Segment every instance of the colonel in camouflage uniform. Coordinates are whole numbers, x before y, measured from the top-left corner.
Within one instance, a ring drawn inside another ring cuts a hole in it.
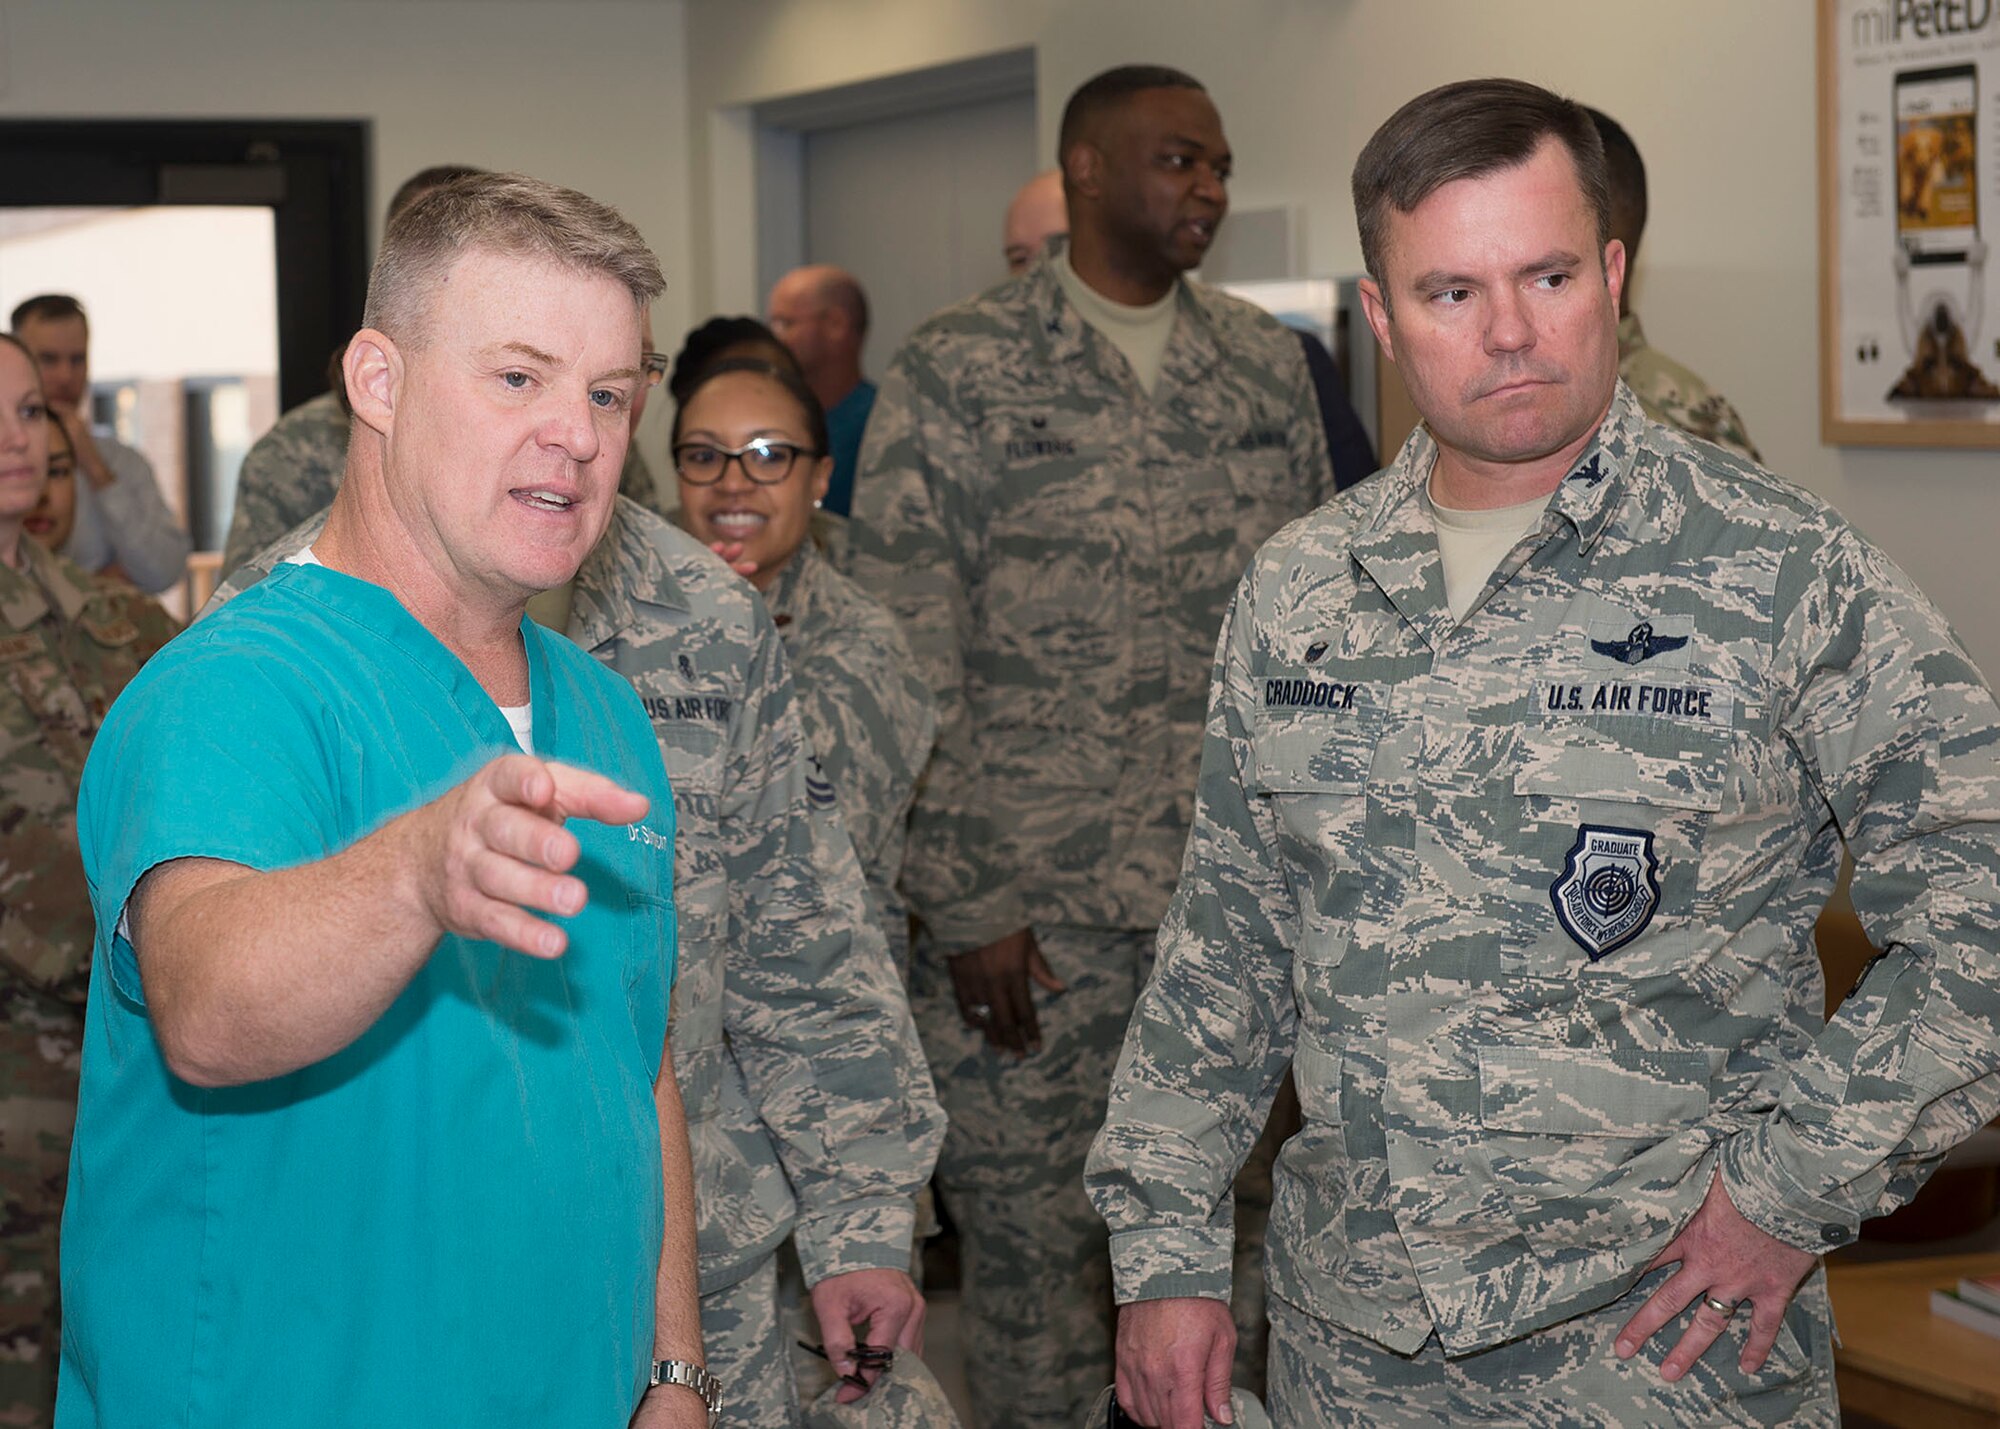
[[[850,545],[852,573],[899,617],[940,703],[940,741],[915,805],[904,889],[927,931],[912,968],[912,998],[950,1122],[938,1180],[962,1239],[968,1373],[982,1426],[1071,1426],[1110,1377],[1110,1292],[1104,1234],[1079,1181],[1123,1030],[1143,980],[1191,818],[1207,663],[1229,592],[1258,541],[1331,495],[1332,481],[1317,404],[1296,338],[1259,309],[1186,281],[1226,208],[1227,148],[1214,107],[1194,80],[1170,70],[1131,69],[1098,77],[1071,98],[1062,129],[1073,233],[1023,276],[930,319],[895,357],[871,418]],[[1115,266],[1152,276],[1155,307],[1085,282]],[[1139,328],[1162,316],[1161,348],[1107,336],[1115,306]]]
[[[1830,1424],[1837,1418],[1821,1252],[1854,1240],[1859,1222],[1908,1200],[1948,1148],[2000,1110],[2000,710],[1938,614],[1894,567],[1819,501],[1746,463],[1650,421],[1614,373],[1621,248],[1607,238],[1596,135],[1577,105],[1498,79],[1448,87],[1414,101],[1378,131],[1356,166],[1370,319],[1427,418],[1388,471],[1267,543],[1241,584],[1218,647],[1195,826],[1153,979],[1134,1019],[1088,1176],[1117,1248],[1121,1365],[1141,1423],[1196,1426],[1227,1335],[1227,1185],[1281,1073],[1294,1070],[1306,1125],[1281,1153],[1270,1244],[1271,1408],[1277,1423]],[[1855,857],[1854,903],[1884,956],[1828,1024],[1811,928],[1837,877],[1843,839]],[[1460,585],[1439,514],[1483,490],[1486,510],[1521,513],[1519,534]]]
[[[695,1169],[704,1339],[711,1371],[722,1379],[729,1424],[796,1426],[801,1410],[775,1308],[774,1251],[792,1237],[810,1283],[823,1293],[849,1272],[907,1272],[913,1228],[912,1198],[928,1178],[943,1126],[898,976],[869,912],[861,871],[833,800],[819,796],[779,635],[752,590],[692,538],[629,500],[621,500],[611,528],[577,573],[566,633],[632,682],[653,721],[674,794],[680,962],[669,1033],[688,1117]],[[287,536],[217,593],[218,604],[314,537],[317,520]]]
[[[79,1059],[94,926],[77,839],[75,802],[90,743],[113,699],[178,628],[157,604],[121,581],[97,580],[21,534],[19,512],[12,522],[20,566],[0,561],[0,723],[6,752],[0,763],[0,1268],[0,1425],[45,1426],[52,1422],[60,1339],[57,1245],[78,1091]],[[0,348],[0,386],[38,392],[32,359],[9,341]],[[19,455],[11,434],[23,425],[11,410],[0,422],[0,462]]]

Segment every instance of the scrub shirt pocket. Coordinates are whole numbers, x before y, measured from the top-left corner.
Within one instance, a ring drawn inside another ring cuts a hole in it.
[[[1507,953],[1516,970],[1549,976],[1571,973],[1632,978],[1666,974],[1680,967],[1690,950],[1700,907],[1701,858],[1710,821],[1723,808],[1732,752],[1729,733],[1665,724],[1622,723],[1614,728],[1579,722],[1524,732],[1512,783],[1519,809],[1521,854],[1516,883],[1524,903],[1521,938]]]

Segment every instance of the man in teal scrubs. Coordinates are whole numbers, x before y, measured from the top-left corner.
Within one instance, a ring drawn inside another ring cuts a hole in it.
[[[85,775],[79,821],[98,927],[62,1265],[66,1316],[57,1416],[59,1425],[553,1425],[693,1429],[706,1420],[695,1292],[689,1150],[664,1030],[674,970],[671,797],[646,716],[625,681],[522,617],[531,594],[568,582],[609,521],[640,370],[640,310],[662,287],[657,264],[628,222],[581,195],[515,176],[483,175],[443,187],[400,216],[387,235],[343,374],[356,418],[340,494],[314,548],[160,655],[107,718]]]

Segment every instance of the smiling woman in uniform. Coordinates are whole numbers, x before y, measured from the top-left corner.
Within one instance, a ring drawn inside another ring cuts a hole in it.
[[[51,420],[32,356],[13,338],[0,335],[0,1090],[0,1261],[9,1268],[0,1285],[0,1371],[0,1423],[46,1423],[53,1407],[60,1331],[56,1250],[78,1089],[78,1068],[94,926],[76,833],[76,796],[90,744],[111,702],[177,627],[157,604],[122,582],[99,581],[52,552],[67,536],[69,505],[53,513],[46,498],[52,445],[72,459],[58,422]]]
[[[748,357],[717,360],[692,379],[677,411],[672,450],[679,481],[680,522],[732,565],[763,595],[786,645],[806,730],[825,775],[808,786],[814,796],[835,800],[867,874],[872,907],[900,968],[908,974],[908,915],[896,887],[902,864],[906,820],[918,775],[928,758],[936,725],[932,699],[889,611],[834,569],[813,539],[814,511],[830,480],[826,419],[815,397],[793,370]]]

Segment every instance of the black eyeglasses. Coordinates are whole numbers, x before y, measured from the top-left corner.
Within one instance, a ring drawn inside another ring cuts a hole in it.
[[[659,386],[667,377],[672,361],[666,354],[648,351],[642,353],[642,367],[648,388]]]
[[[736,449],[721,448],[712,444],[693,442],[676,445],[673,449],[674,467],[683,481],[700,486],[715,484],[723,478],[730,460],[737,461],[748,479],[757,484],[776,485],[787,479],[800,456],[816,458],[821,454],[795,444],[758,439]]]

